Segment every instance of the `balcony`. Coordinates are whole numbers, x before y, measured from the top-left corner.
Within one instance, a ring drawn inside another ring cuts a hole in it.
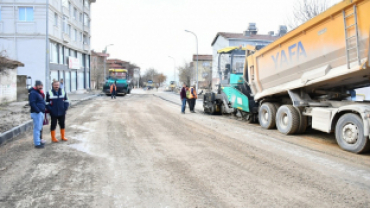
[[[70,42],[70,38],[69,34],[63,33],[63,40],[65,43],[69,43]]]
[[[64,6],[63,7],[63,14],[67,16],[68,18],[70,15],[70,13],[68,8]]]
[[[54,25],[53,27],[52,34],[54,37],[61,39],[59,29],[58,27]]]
[[[83,49],[86,51],[90,51],[90,45],[89,44],[85,44],[84,42],[83,47]]]
[[[20,22],[16,22],[16,33],[19,34],[32,34],[36,33],[37,29],[37,25],[36,22],[22,22],[18,21]]]
[[[59,10],[60,8],[60,1],[56,0],[51,0],[50,3],[55,9]]]
[[[90,28],[88,26],[84,26],[84,31],[87,35],[88,34],[90,33]]]

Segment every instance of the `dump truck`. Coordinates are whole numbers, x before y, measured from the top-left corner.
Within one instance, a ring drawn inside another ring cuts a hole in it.
[[[128,71],[125,69],[109,69],[109,75],[105,82],[104,86],[103,87],[103,92],[108,95],[110,95],[110,86],[115,82],[116,82],[117,90],[117,94],[126,95],[126,94],[130,94],[131,90],[131,87],[129,86],[128,79]]]
[[[247,90],[243,92],[240,87],[233,87],[232,91],[227,94],[222,86],[225,71],[219,70],[220,82],[218,92],[205,94],[204,108],[206,113],[218,108],[222,111],[239,112],[245,114],[250,118],[257,118],[261,126],[266,129],[275,129],[284,134],[295,134],[305,132],[307,127],[327,133],[334,133],[338,145],[344,150],[356,153],[363,153],[370,150],[370,102],[356,102],[351,100],[351,95],[355,94],[355,89],[370,86],[369,42],[370,22],[368,15],[370,11],[370,0],[346,0],[339,3],[268,45],[264,47],[249,46],[245,47],[245,60],[243,72],[243,86]],[[238,98],[237,93],[253,98],[253,103],[249,100]],[[251,108],[251,103],[256,104]]]

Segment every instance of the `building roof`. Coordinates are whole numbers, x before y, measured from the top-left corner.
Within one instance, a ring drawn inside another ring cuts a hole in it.
[[[18,61],[6,58],[7,57],[1,57],[0,55],[0,64],[1,66],[5,66],[5,68],[13,69],[19,67],[23,67],[26,66],[22,63]]]
[[[218,32],[212,42],[211,46],[213,46],[219,36],[221,36],[227,39],[233,39],[250,40],[261,40],[270,41],[274,41],[280,37],[275,36],[258,34],[254,35],[252,34],[248,36],[246,36],[242,33],[236,33],[222,32]]]
[[[109,53],[105,54],[107,53],[95,52],[93,49],[91,52],[91,56],[107,57],[111,56],[110,55]]]
[[[199,53],[198,57],[198,61],[212,61],[212,55],[200,55]],[[193,61],[196,61],[197,59],[197,55],[193,55]]]
[[[113,63],[112,62],[109,66],[109,68],[114,69],[123,69],[125,68],[121,65]]]
[[[119,59],[108,59],[107,62],[110,63],[130,63]]]

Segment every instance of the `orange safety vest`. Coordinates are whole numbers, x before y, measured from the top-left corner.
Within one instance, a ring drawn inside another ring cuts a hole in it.
[[[117,94],[117,89],[116,85],[112,84],[110,87],[110,93],[114,92],[113,91],[113,87],[115,87],[115,90]]]
[[[190,90],[190,99],[197,99],[198,97],[197,98],[197,93],[195,88],[192,87],[188,90]],[[193,95],[191,92],[192,88],[193,90]]]

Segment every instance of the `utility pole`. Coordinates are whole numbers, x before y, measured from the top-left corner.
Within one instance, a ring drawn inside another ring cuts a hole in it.
[[[174,57],[168,56],[168,57],[173,59],[174,63],[174,80],[172,80],[176,82],[176,61]],[[178,85],[178,84],[179,83],[175,84]]]

